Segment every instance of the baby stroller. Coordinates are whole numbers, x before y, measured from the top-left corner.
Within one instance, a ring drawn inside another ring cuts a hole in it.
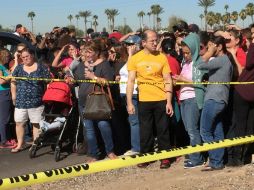
[[[43,115],[46,118],[40,122],[40,130],[38,138],[35,139],[34,143],[30,149],[29,154],[30,158],[34,158],[36,155],[36,153],[41,147],[50,145],[52,150],[54,151],[54,155],[55,161],[60,161],[60,155],[63,143],[67,143],[68,145],[72,145],[72,151],[77,152],[78,148],[82,146],[82,143],[79,143],[81,139],[81,134],[79,129],[80,123],[80,117],[76,113],[78,109],[73,96],[72,97],[71,89],[67,83],[63,82],[53,82],[49,84],[49,85],[43,97],[43,101],[45,105],[45,109]]]

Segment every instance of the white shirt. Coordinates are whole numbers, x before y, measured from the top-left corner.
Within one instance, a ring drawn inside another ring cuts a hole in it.
[[[127,83],[128,77],[127,63],[121,68],[119,73],[121,78],[120,77],[120,82],[127,82],[125,83],[120,83],[120,93],[122,94],[126,94]],[[133,94],[137,94],[137,83],[136,85],[135,83],[134,88]]]

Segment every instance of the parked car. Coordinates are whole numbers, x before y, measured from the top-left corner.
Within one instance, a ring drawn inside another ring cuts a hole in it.
[[[6,48],[12,52],[12,53],[15,52],[17,44],[22,43],[26,44],[27,47],[32,49],[35,50],[37,49],[28,41],[23,38],[16,35],[12,33],[6,32],[0,32],[0,48]]]

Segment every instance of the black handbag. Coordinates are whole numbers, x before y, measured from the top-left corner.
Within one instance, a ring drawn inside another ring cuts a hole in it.
[[[93,91],[93,92],[88,95],[86,101],[84,110],[83,114],[83,118],[85,119],[92,120],[107,120],[112,118],[112,110],[114,110],[114,106],[110,89],[108,83],[106,87],[107,91],[107,94],[105,91],[102,85],[100,84],[94,84]],[[100,90],[96,90],[96,85],[97,87],[98,85]]]

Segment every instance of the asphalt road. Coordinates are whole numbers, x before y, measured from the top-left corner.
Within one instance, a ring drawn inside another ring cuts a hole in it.
[[[79,155],[75,153],[69,153],[64,150],[61,153],[61,157],[62,159],[60,161],[56,162],[54,158],[54,153],[51,149],[50,147],[43,147],[37,151],[35,159],[34,157],[32,160],[29,156],[29,152],[28,148],[18,153],[12,153],[11,154],[10,149],[0,149],[0,179],[11,177],[38,172],[48,170],[64,167],[72,165],[84,163],[86,160],[87,156],[85,155]]]

